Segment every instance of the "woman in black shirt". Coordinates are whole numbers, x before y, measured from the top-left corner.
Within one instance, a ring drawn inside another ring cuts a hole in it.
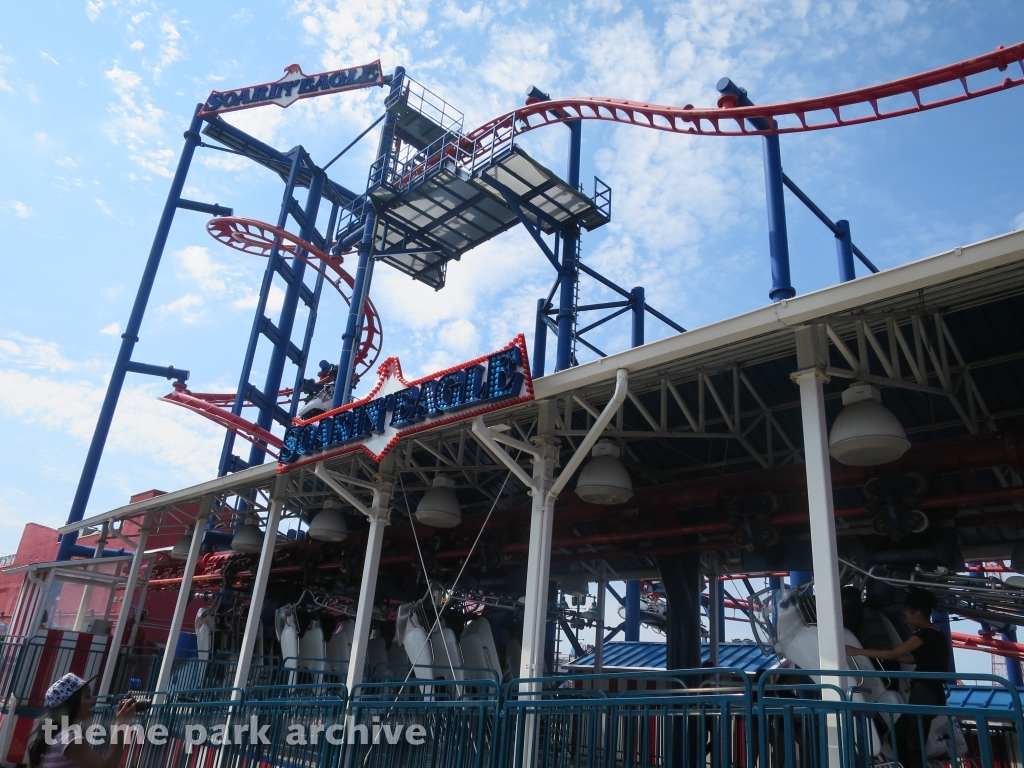
[[[892,660],[916,665],[916,672],[950,672],[951,645],[945,634],[931,623],[931,617],[936,602],[931,594],[919,589],[911,589],[903,607],[904,620],[912,633],[907,640],[892,650],[865,649],[846,646],[848,656],[861,656],[884,661]],[[899,761],[906,766],[926,765],[927,761],[922,752],[921,743],[927,739],[933,716],[911,716],[904,714],[896,723],[896,738]],[[943,706],[947,703],[943,680],[913,680],[908,703],[929,706]]]

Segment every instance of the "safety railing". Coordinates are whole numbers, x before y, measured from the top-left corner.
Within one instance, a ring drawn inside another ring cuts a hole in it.
[[[14,655],[13,666],[9,674],[9,694],[17,700],[20,707],[39,708],[44,707],[44,695],[51,681],[71,671],[89,680],[100,673],[107,654],[105,643],[99,638],[84,646],[79,639],[93,637],[86,635],[70,635],[57,642],[47,642],[46,635],[34,636],[24,641],[17,650],[11,648],[9,653]]]
[[[666,768],[689,764],[708,768],[917,768],[929,760],[932,768],[1007,768],[1021,765],[1024,734],[1021,692],[995,676],[962,674],[957,677],[989,685],[990,695],[979,686],[950,706],[899,703],[896,696],[864,701],[868,678],[940,681],[950,676],[908,673],[770,670],[754,686],[749,675],[737,669],[702,669],[656,673],[615,673],[511,681],[502,688],[491,678],[459,681],[414,679],[361,684],[348,696],[343,685],[280,685],[221,691],[215,700],[208,689],[176,690],[154,697],[159,702],[141,716],[124,764],[149,768],[283,766],[318,768]],[[117,696],[97,706],[93,722],[110,728]]]
[[[461,680],[459,684],[443,680],[429,686],[396,683],[369,683],[356,686],[349,702],[347,746],[344,768],[434,768],[489,768],[492,764],[491,746],[494,742],[499,716],[500,688],[494,679]]]
[[[446,102],[439,96],[418,82],[406,75],[403,79],[401,88],[390,92],[385,102],[385,106],[389,111],[394,109],[400,102],[404,102],[408,107],[419,113],[446,131],[461,134],[463,129],[464,117],[462,112]]]
[[[919,673],[799,671],[799,675],[811,675],[811,680],[797,678],[792,670],[773,670],[765,673],[757,685],[759,749],[763,765],[804,768],[828,765],[832,754],[843,768],[868,768],[882,764],[915,768],[929,764],[968,768],[997,768],[1007,765],[1020,765],[1024,741],[1021,694],[1006,681],[993,675]],[[998,708],[974,705],[968,700],[953,708],[942,704],[944,696],[936,689],[954,678],[982,681],[1007,691],[1006,706]],[[902,679],[922,691],[934,690],[932,704],[905,704],[894,691],[877,695],[874,701],[865,700],[865,693],[878,687],[868,684],[874,679],[895,687]]]
[[[24,645],[26,640],[25,636],[16,636],[6,635],[0,641],[0,706],[10,695],[14,679],[14,674],[20,652]]]
[[[501,737],[497,765],[519,768],[658,768],[683,764],[748,767],[754,765],[750,737],[755,731],[751,684],[744,673],[730,668],[649,674],[580,675],[554,679],[514,680],[506,686],[501,718]]]

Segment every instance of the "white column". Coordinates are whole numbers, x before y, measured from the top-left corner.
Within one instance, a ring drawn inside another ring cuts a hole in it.
[[[828,379],[824,371],[828,359],[815,327],[806,327],[796,331],[798,365],[801,369],[790,377],[799,385],[804,444],[805,467],[810,525],[819,653],[819,668],[823,670],[841,670],[846,668],[845,646],[840,594],[841,585],[839,578],[827,426],[825,415],[823,385]],[[830,767],[837,768],[841,765],[838,724],[834,715],[829,715],[827,725],[827,738]],[[839,699],[838,692],[827,688],[822,691],[823,700]],[[845,680],[822,680],[845,688]]]
[[[257,634],[262,631],[262,608],[271,569],[278,528],[285,502],[281,479],[271,499],[266,524],[262,549],[254,582],[242,644],[239,653],[233,685],[232,697],[238,699],[246,686],[251,665]]]
[[[545,631],[548,608],[552,532],[555,500],[548,492],[553,484],[554,470],[558,455],[559,440],[550,434],[553,430],[554,403],[546,401],[539,404],[538,435],[532,440],[538,453],[533,458],[533,481],[531,491],[531,521],[527,571],[520,678],[541,678],[544,674]]]
[[[171,620],[168,636],[155,689],[159,692],[166,692],[169,685],[178,642],[191,591],[192,580],[198,560],[214,496],[207,496],[202,499],[199,514],[196,519],[193,535],[185,565],[173,616]],[[154,703],[161,703],[163,696],[154,697]]]
[[[317,476],[346,502],[368,518],[370,525],[367,541],[362,577],[346,678],[346,686],[350,694],[355,686],[362,682],[371,627],[384,530],[390,521],[390,504],[394,486],[393,471],[396,453],[392,451],[380,464],[376,478],[372,505],[368,508],[346,487],[328,471],[322,462],[317,464],[314,471]]]
[[[79,609],[73,627],[72,631],[81,632],[86,618],[89,604],[91,600],[93,589],[93,585],[89,584],[84,587]],[[108,535],[108,530],[109,522],[104,522],[95,549],[93,559],[102,559]],[[95,572],[100,569],[94,567],[88,570]]]
[[[825,358],[814,327],[797,329],[798,364],[801,369],[791,377],[799,386],[804,440],[805,468],[807,486],[818,631],[820,669],[846,669],[837,553],[827,425],[825,415],[823,385],[828,379],[823,369]]]
[[[128,576],[124,586],[121,609],[119,611],[106,661],[97,691],[99,696],[106,695],[109,691],[119,656],[119,652],[128,620],[140,571],[145,555],[145,550],[151,528],[153,514],[150,510],[146,515],[136,545]]]
[[[346,683],[347,690],[351,692],[355,686],[362,682],[372,621],[376,585],[378,574],[384,532],[389,520],[387,508],[381,509],[377,504],[378,491],[375,491],[374,505],[370,510],[378,513],[377,517],[371,518],[366,547],[360,591],[353,631],[353,637],[348,664]]]

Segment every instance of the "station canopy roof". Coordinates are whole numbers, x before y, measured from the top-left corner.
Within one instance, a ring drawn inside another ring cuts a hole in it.
[[[930,493],[941,527],[956,531],[963,550],[1003,558],[1024,535],[1021,524],[1016,430],[1024,424],[1024,232],[1013,232],[774,304],[536,379],[534,401],[491,414],[487,424],[508,424],[513,436],[527,441],[536,431],[537,401],[550,400],[557,405],[556,433],[562,441],[562,467],[612,393],[617,368],[629,371],[629,397],[605,434],[623,444],[622,460],[632,475],[636,496],[620,509],[584,504],[567,488],[556,507],[554,571],[577,567],[588,559],[604,558],[615,574],[656,572],[656,556],[690,548],[732,549],[732,532],[721,527],[723,497],[780,485],[793,495],[787,515],[806,520],[806,502],[800,507],[802,431],[798,391],[790,377],[797,369],[794,329],[812,325],[829,346],[826,415],[830,424],[842,407],[841,392],[855,380],[874,383],[914,445],[895,470],[929,473]],[[453,477],[464,514],[463,531],[476,529],[493,504],[493,525],[529,526],[529,500],[525,488],[475,442],[468,421],[421,432],[399,444],[391,533],[409,524],[407,515],[438,472]],[[279,475],[270,463],[93,516],[60,531],[86,528],[108,520],[137,519],[153,509],[157,531],[183,530],[194,520],[203,495],[217,497],[219,525],[231,526],[233,509],[265,510],[274,487],[287,498],[285,517],[317,511],[332,494],[307,465]],[[837,513],[840,535],[869,529],[860,488],[867,476],[861,469],[832,464]],[[368,502],[376,465],[359,451],[325,461],[327,469]],[[958,466],[1002,466],[971,488],[952,488],[941,473],[957,471]],[[784,534],[807,541],[806,525],[793,524]],[[360,521],[353,512],[349,530],[358,534]],[[685,526],[702,526],[699,536]]]

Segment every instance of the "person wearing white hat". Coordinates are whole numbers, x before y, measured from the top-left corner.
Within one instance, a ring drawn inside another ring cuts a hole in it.
[[[53,683],[46,692],[44,700],[48,712],[36,722],[29,740],[27,755],[30,768],[115,768],[120,765],[124,747],[122,739],[110,745],[105,755],[101,755],[82,740],[82,724],[92,716],[95,702],[89,683],[74,673],[68,673]],[[129,726],[135,715],[135,699],[128,698],[119,703],[116,713],[116,726]]]

